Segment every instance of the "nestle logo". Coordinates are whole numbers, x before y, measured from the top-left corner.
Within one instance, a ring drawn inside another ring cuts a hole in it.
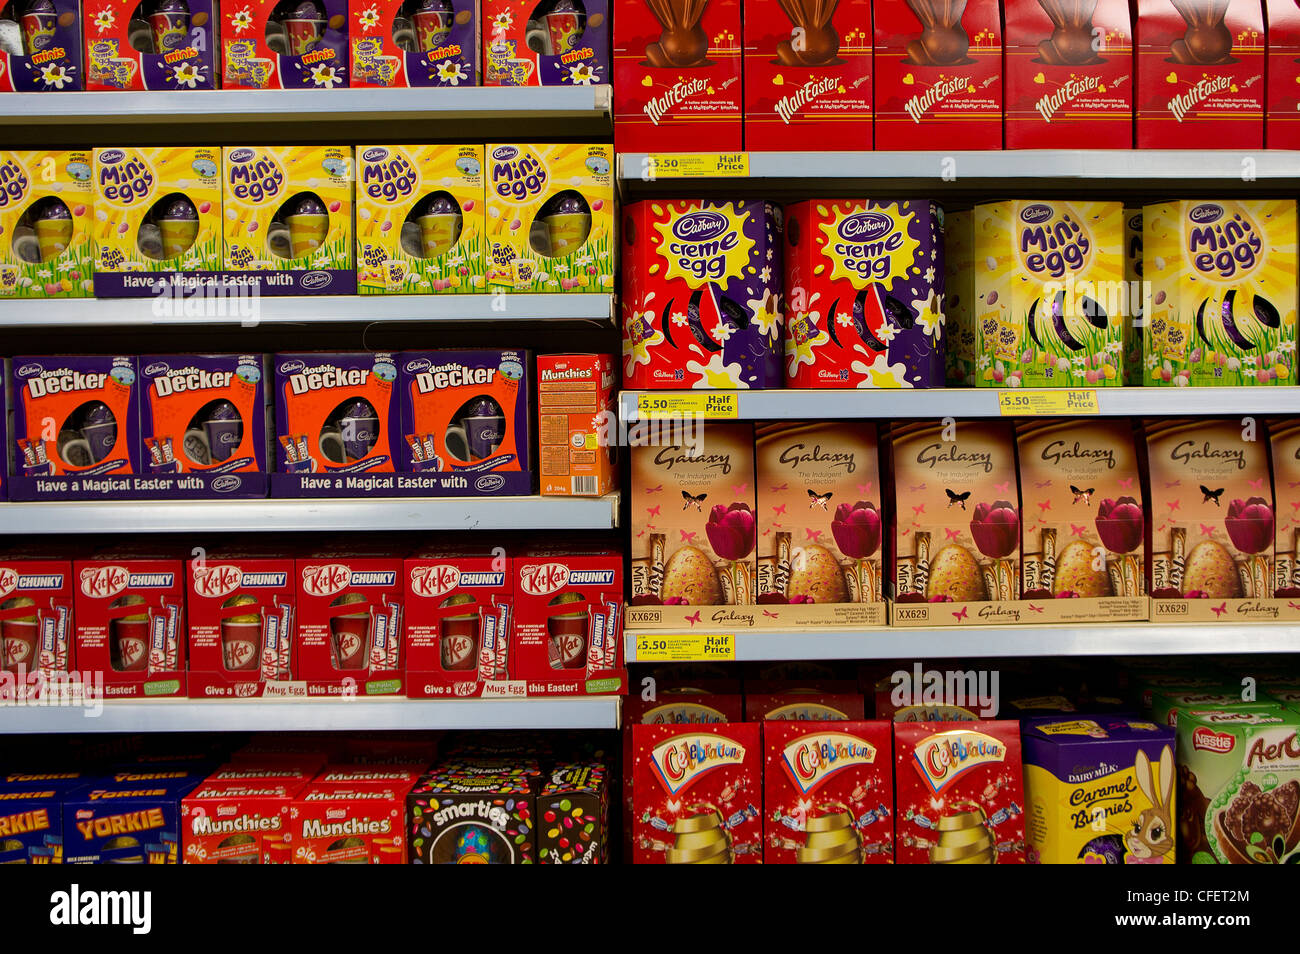
[[[406,366],[407,371],[413,373],[429,370],[432,366],[431,360],[426,359],[416,359],[409,362]]]
[[[221,475],[214,479],[210,486],[213,491],[219,493],[228,493],[238,489],[242,484],[241,478],[235,475]]]
[[[164,362],[156,362],[146,367],[143,372],[147,376],[154,376],[164,374],[170,370],[169,366]]]
[[[1193,749],[1221,754],[1225,754],[1231,751],[1236,743],[1233,735],[1229,733],[1222,733],[1203,727],[1198,727],[1193,734]]]
[[[701,240],[714,238],[725,232],[729,226],[726,216],[714,211],[702,210],[685,214],[673,223],[672,230],[675,236],[684,240]]]
[[[520,586],[526,594],[540,596],[558,591],[568,585],[569,571],[567,565],[556,563],[538,565],[526,565],[520,569]]]
[[[1223,208],[1217,204],[1209,203],[1205,203],[1192,208],[1189,213],[1189,219],[1193,222],[1200,224],[1204,224],[1213,223],[1223,216],[1224,212]]]
[[[289,374],[299,372],[305,370],[305,363],[300,360],[293,360],[283,363],[279,368],[280,373]]]
[[[519,155],[519,151],[516,147],[510,146],[501,146],[493,150],[492,156],[494,160],[507,161],[514,159]]]
[[[124,151],[119,149],[110,149],[102,152],[99,157],[100,162],[106,164],[115,164],[122,161],[125,157]]]
[[[304,274],[300,280],[300,284],[303,289],[313,290],[323,288],[330,284],[332,280],[332,276],[327,272],[323,271],[312,271]]]
[[[339,564],[318,566],[309,566],[303,569],[302,580],[303,589],[310,595],[321,597],[330,596],[343,591],[351,583],[351,571],[347,566]]]
[[[247,148],[234,150],[230,155],[231,161],[239,163],[247,162],[254,158],[256,152],[252,149]]]
[[[43,369],[41,365],[33,363],[31,364],[25,365],[16,372],[18,376],[23,377],[35,375],[41,373]]]
[[[389,152],[385,147],[375,147],[365,151],[362,155],[363,160],[369,162],[379,161],[388,158]]]
[[[1046,221],[1052,217],[1053,211],[1051,207],[1045,204],[1035,204],[1027,207],[1022,211],[1020,217],[1023,222],[1027,224],[1036,224]]]
[[[494,492],[503,488],[505,484],[505,480],[504,476],[497,474],[491,474],[480,477],[475,483],[476,490],[484,492]]]
[[[839,225],[837,229],[839,235],[846,240],[870,241],[882,237],[894,229],[894,222],[888,215],[875,211],[867,211],[853,214],[845,218]]]

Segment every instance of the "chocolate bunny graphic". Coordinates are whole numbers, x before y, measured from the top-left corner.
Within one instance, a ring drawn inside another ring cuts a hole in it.
[[[908,56],[905,62],[928,66],[944,66],[973,63],[967,55],[970,43],[969,37],[962,25],[961,20],[968,0],[906,0],[907,4],[923,27],[919,40],[912,40],[906,46]]]
[[[644,0],[663,29],[659,39],[648,44],[645,49],[647,64],[659,68],[687,68],[707,65],[708,37],[700,23],[709,0]]]
[[[793,27],[791,40],[780,40],[777,46],[777,62],[789,66],[819,66],[842,62],[837,57],[840,39],[831,21],[839,0],[777,0],[780,6],[790,20]]]
[[[1237,62],[1230,54],[1232,46],[1232,35],[1223,21],[1231,0],[1170,0],[1188,26],[1184,35],[1170,43],[1171,54],[1169,61],[1181,64],[1216,65]]]
[[[1174,757],[1171,747],[1164,746],[1158,764],[1158,776],[1153,770],[1153,765],[1145,752],[1138,750],[1135,762],[1135,776],[1139,787],[1153,807],[1142,810],[1124,841],[1130,857],[1138,863],[1156,863],[1174,847],[1171,819],[1174,779]]]
[[[1098,0],[1037,0],[1054,25],[1052,35],[1038,44],[1040,62],[1053,65],[1084,65],[1105,62],[1094,50],[1092,17]]]

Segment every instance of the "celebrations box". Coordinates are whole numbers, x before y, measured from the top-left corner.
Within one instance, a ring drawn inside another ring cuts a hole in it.
[[[466,0],[348,0],[348,29],[351,53],[351,87],[442,87],[477,86],[479,81],[477,4]]]
[[[0,18],[19,25],[19,34],[6,37],[9,41],[0,51],[0,92],[50,92],[79,90],[84,87],[82,37],[78,3],[74,0],[50,0],[49,4],[29,3],[18,0],[9,0],[0,6]]]
[[[819,722],[860,721],[865,718],[865,701],[852,682],[840,680],[819,681],[815,686],[775,682],[747,680],[745,690],[745,719],[752,722],[781,721]]]
[[[521,3],[516,0],[482,0],[484,86],[586,86],[611,82],[609,6],[608,0],[551,0],[541,3]]]
[[[86,90],[211,90],[217,88],[214,64],[218,41],[212,0],[165,0],[159,3],[142,3],[137,0],[94,0],[83,5],[82,15],[86,60]]]
[[[116,771],[66,792],[63,803],[64,863],[125,864],[178,864],[181,804],[183,799],[203,782],[203,774],[178,769],[139,767]]]
[[[532,777],[491,773],[473,776],[451,771],[436,771],[419,781],[406,797],[406,815],[409,828],[409,864],[534,864],[536,859],[536,782]]]
[[[307,784],[307,779],[279,780],[274,779],[220,781],[210,778],[183,799],[181,807],[181,828],[184,864],[265,864],[283,860],[283,849],[290,807],[296,794]]]
[[[559,765],[552,770],[537,797],[538,826],[537,833],[538,861],[543,864],[606,864],[609,858],[609,808],[610,798],[606,766],[597,762],[578,762]]]
[[[290,806],[285,842],[292,864],[405,864],[406,843],[404,839],[406,786],[337,786],[312,783],[297,794]]]
[[[0,242],[0,298],[76,298],[91,297],[94,250],[90,232],[95,203],[90,151],[0,151],[0,225],[7,240]],[[12,74],[0,68],[0,89]],[[0,50],[0,67],[9,54]]]
[[[250,0],[240,5],[224,4],[220,29],[221,47],[222,88],[229,89],[239,87],[258,89],[310,89],[325,90],[348,87],[348,21],[347,0]]]
[[[0,684],[0,698],[30,698],[46,696],[55,690],[48,683],[75,667],[73,648],[73,575],[69,559],[14,552],[0,552],[0,668],[6,677]]]

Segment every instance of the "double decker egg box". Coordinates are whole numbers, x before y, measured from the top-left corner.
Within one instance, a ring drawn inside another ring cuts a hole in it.
[[[51,92],[80,90],[84,87],[82,37],[78,3],[74,0],[8,0],[0,5],[0,22],[5,22],[4,42],[0,44],[0,92]]]
[[[471,0],[348,0],[351,82],[352,87],[453,87],[478,85],[478,5]]]
[[[527,1],[522,5],[516,0],[485,0],[482,4],[482,30],[484,86],[585,86],[611,82],[609,2],[605,0],[541,0],[533,3],[531,11]]]
[[[89,150],[0,151],[0,270],[0,298],[78,298],[91,296],[93,256],[91,225],[94,208],[91,154]],[[0,70],[0,85],[7,74]]]
[[[244,4],[225,4],[220,25],[222,88],[329,90],[348,87],[348,21],[346,0],[250,0]]]
[[[97,0],[84,4],[82,13],[86,60],[86,89],[91,90],[209,90],[217,88],[215,68],[217,41],[214,0]]]

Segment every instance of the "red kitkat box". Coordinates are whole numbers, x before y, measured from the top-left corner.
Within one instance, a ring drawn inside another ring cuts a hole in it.
[[[1137,44],[1136,143],[1138,148],[1259,148],[1264,144],[1265,60],[1265,35],[1260,0],[1136,0],[1137,19],[1135,30]]]
[[[277,860],[278,848],[283,844],[291,805],[295,796],[307,782],[303,779],[281,779],[217,780],[210,778],[182,800],[180,821],[183,859],[184,864],[266,864]]]
[[[512,558],[514,582],[514,635],[511,648],[510,673],[513,678],[526,681],[528,695],[553,695],[619,693],[626,691],[627,679],[622,642],[623,594],[621,551],[594,549],[575,555],[563,548],[551,549],[539,547],[529,549]]]
[[[72,566],[77,588],[74,599],[75,650],[78,667],[83,672],[103,672],[105,698],[186,696],[185,621],[185,564],[177,551],[153,550],[144,545],[97,551],[91,558],[76,560]]]
[[[416,698],[482,696],[485,686],[508,679],[508,671],[514,579],[506,556],[485,545],[452,547],[431,545],[407,557],[404,564],[407,694]]]
[[[889,722],[770,722],[763,724],[765,815],[763,861],[769,864],[819,863],[830,864],[893,863],[894,852],[892,734]]]
[[[1005,135],[1007,148],[1132,148],[1133,91],[1135,70],[1132,33],[1128,0],[1004,0],[1006,63],[1005,95],[1006,99]]]
[[[1264,0],[1267,25],[1267,93],[1265,135],[1266,146],[1271,149],[1300,149],[1300,6],[1293,0]]]
[[[37,697],[44,694],[45,684],[57,673],[66,673],[75,666],[72,650],[73,624],[73,575],[70,560],[20,553],[0,553],[0,672],[12,674],[13,682],[0,676],[0,699]]]
[[[941,142],[946,149],[999,149],[1003,144],[1003,80],[1001,12],[999,0],[970,0],[964,4],[945,0],[889,0],[874,5],[875,143],[877,150],[912,150]]]
[[[298,622],[294,666],[296,679],[305,682],[307,695],[389,695],[402,693],[402,557],[377,554],[392,550],[392,546],[358,547],[322,552],[296,560]]]
[[[842,0],[838,3],[819,0],[746,0],[744,7],[744,34],[745,148],[750,151],[845,150],[870,150],[872,146],[872,21],[870,0]]]
[[[294,694],[285,683],[292,679],[297,587],[294,558],[231,547],[208,550],[202,559],[191,559],[186,568],[189,647],[189,691],[193,698],[251,697]]]
[[[614,21],[615,144],[617,152],[738,151],[742,143],[742,50],[741,5],[739,0],[649,0],[624,4]]]
[[[337,786],[313,782],[300,792],[290,806],[288,830],[285,841],[293,864],[405,864],[405,799],[410,786]]]
[[[637,864],[762,864],[762,758],[759,723],[734,723],[710,725],[633,725],[633,862]]]
[[[1013,721],[979,721],[971,722],[894,722],[896,857],[899,863],[1025,864],[1024,803],[1019,722]]]

